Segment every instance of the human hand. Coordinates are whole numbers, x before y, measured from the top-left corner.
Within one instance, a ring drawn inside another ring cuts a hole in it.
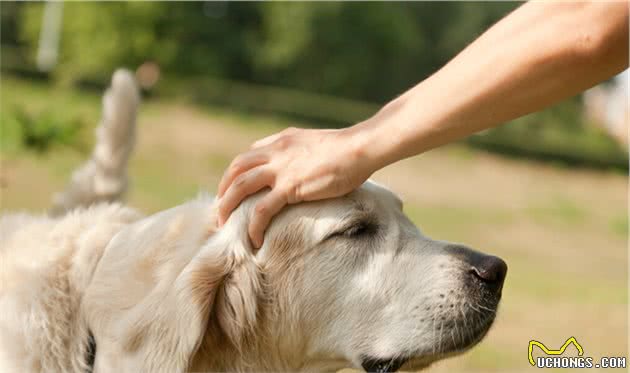
[[[247,197],[267,187],[271,188],[270,192],[257,202],[248,228],[248,232],[253,245],[257,248],[262,245],[264,232],[270,221],[285,205],[340,196],[350,192],[361,185],[375,170],[355,136],[348,130],[323,130],[288,128],[278,133],[255,142],[249,150],[237,156],[226,170],[219,185],[219,224],[223,225],[233,210]]]

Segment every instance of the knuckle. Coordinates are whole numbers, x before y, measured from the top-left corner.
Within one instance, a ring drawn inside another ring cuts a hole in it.
[[[257,203],[254,209],[255,213],[260,216],[267,214],[269,210],[268,206],[264,203],[259,203],[261,202]]]
[[[246,174],[239,174],[235,179],[233,183],[233,186],[237,188],[242,188],[247,181],[247,179],[248,179]]]
[[[222,202],[219,206],[218,209],[218,214],[220,218],[226,218],[228,214],[228,212],[226,204]]]
[[[292,204],[300,202],[302,197],[301,192],[302,189],[299,182],[292,180],[288,185],[285,191],[285,196],[288,203]]]
[[[250,150],[254,150],[259,147],[267,141],[268,137],[261,139],[255,141],[251,144],[249,148]]]
[[[244,163],[241,157],[239,156],[233,160],[230,166],[231,171],[235,173],[239,173],[243,171],[244,169]]]
[[[274,189],[278,174],[278,173],[274,168],[268,167],[264,170],[261,170],[261,171],[258,177],[259,177],[265,180],[265,185],[272,189]]]
[[[282,135],[284,136],[280,136],[275,142],[275,145],[281,149],[286,149],[290,144],[292,139],[291,138],[289,135]]]
[[[294,186],[293,195],[293,199],[292,203],[298,203],[302,201],[303,199],[303,194],[302,189],[299,185],[295,187]]]
[[[253,154],[252,152],[246,152],[240,154],[235,157],[230,165],[230,168],[234,173],[239,174],[247,170],[248,169],[248,165],[251,163],[251,159]]]

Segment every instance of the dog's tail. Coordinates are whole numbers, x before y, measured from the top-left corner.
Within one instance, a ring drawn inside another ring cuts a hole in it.
[[[54,197],[53,206],[51,210],[51,215],[61,215],[68,211],[81,206],[88,206],[97,202],[114,201],[119,200],[125,192],[127,187],[127,165],[135,140],[135,128],[136,116],[140,100],[139,90],[133,74],[129,70],[119,69],[113,74],[111,85],[104,95],[102,105],[102,117],[99,125],[96,130],[96,143],[91,158],[73,173],[71,181],[65,190]]]

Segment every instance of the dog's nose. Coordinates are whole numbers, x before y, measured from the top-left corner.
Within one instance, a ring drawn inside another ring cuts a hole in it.
[[[451,256],[456,257],[464,262],[469,274],[482,283],[487,288],[492,291],[500,292],[507,273],[507,264],[501,259],[497,257],[483,254],[461,245],[447,245],[446,250]]]
[[[473,272],[475,276],[485,282],[502,285],[507,273],[507,264],[501,259],[495,256],[484,256],[473,263]]]

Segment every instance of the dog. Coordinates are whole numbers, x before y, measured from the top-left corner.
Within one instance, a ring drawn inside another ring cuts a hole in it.
[[[435,361],[467,351],[484,337],[495,319],[507,270],[505,261],[458,244],[433,240],[422,234],[403,212],[403,202],[387,188],[370,181],[348,195],[337,198],[288,206],[275,218],[267,230],[262,248],[253,250],[246,229],[256,201],[267,192],[260,192],[244,201],[221,228],[217,227],[216,200],[210,194],[148,217],[118,202],[126,187],[126,164],[133,145],[133,130],[139,95],[131,73],[118,71],[104,100],[104,117],[97,131],[97,145],[91,159],[75,173],[67,190],[55,199],[52,216],[8,215],[0,219],[0,314],[0,372],[233,372],[332,371],[352,366],[370,372],[424,369]]]

